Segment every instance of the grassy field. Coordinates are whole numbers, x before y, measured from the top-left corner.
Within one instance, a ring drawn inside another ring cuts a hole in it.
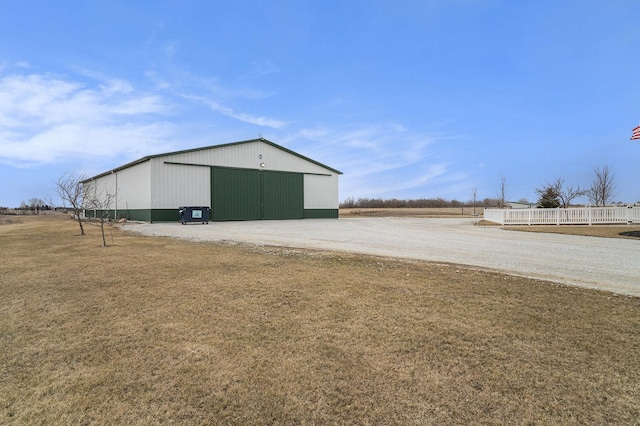
[[[458,208],[364,208],[342,209],[339,210],[340,217],[393,217],[473,217],[475,211],[475,216],[482,216],[483,211],[483,207],[463,207]]]
[[[88,236],[80,237],[77,224],[59,215],[0,220],[0,424],[453,424],[634,424],[640,420],[640,299],[446,265],[323,252],[226,244],[195,243],[109,231],[110,247],[102,248],[98,228],[87,226]]]

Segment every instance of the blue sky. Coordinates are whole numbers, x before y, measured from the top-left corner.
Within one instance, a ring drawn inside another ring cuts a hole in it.
[[[465,0],[374,1],[346,0],[234,1],[0,0],[0,206],[15,206],[32,198],[54,198],[53,182],[66,172],[94,175],[143,156],[263,137],[341,171],[340,198],[437,198],[469,200],[474,187],[479,199],[496,196],[505,177],[507,198],[536,200],[535,188],[561,177],[570,185],[590,186],[596,167],[610,166],[618,183],[616,201],[640,202],[640,141],[630,141],[631,129],[640,123],[640,3],[636,0]]]

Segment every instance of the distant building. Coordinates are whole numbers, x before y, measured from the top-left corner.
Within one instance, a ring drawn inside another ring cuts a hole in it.
[[[85,215],[92,217],[108,213],[110,218],[137,220],[150,222],[178,220],[178,206],[206,206],[211,208],[210,221],[218,221],[327,218],[337,218],[339,209],[338,178],[341,172],[262,138],[251,140],[148,156],[100,174],[82,182],[85,190],[108,192],[115,200],[103,211],[85,210]]]
[[[514,209],[520,209],[537,208],[537,204],[533,203],[517,202],[507,202],[508,207]]]

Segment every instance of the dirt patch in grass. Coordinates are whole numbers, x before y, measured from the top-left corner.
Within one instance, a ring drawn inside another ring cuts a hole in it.
[[[0,225],[10,224],[21,223],[22,221],[21,219],[16,216],[4,215],[0,215]]]
[[[113,231],[115,246],[100,248],[99,229],[88,226],[88,236],[80,237],[77,223],[61,219],[30,220],[0,227],[0,424],[60,424],[121,423],[142,425],[174,422],[185,424],[391,424],[512,423],[634,423],[640,416],[640,299],[446,265],[325,252],[226,244],[196,243]]]

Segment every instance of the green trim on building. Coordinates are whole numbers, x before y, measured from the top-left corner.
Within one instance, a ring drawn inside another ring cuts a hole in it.
[[[178,220],[178,216],[177,209],[165,210],[137,209],[132,210],[117,210],[117,218],[114,210],[107,211],[103,210],[85,210],[84,213],[85,217],[90,218],[97,218],[104,217],[110,220],[126,218],[128,220],[147,222],[158,221],[169,221]],[[172,219],[165,219],[169,217]]]
[[[333,219],[338,219],[339,215],[339,209],[304,209],[304,219],[320,219],[324,218]]]
[[[136,209],[134,210],[128,210],[126,213],[126,218],[129,220],[139,221],[146,222],[152,222],[152,209]]]
[[[98,210],[84,210],[84,216],[88,218],[99,218],[103,217],[109,219],[113,219],[114,217],[114,212],[112,211]]]
[[[125,218],[132,221],[151,222],[179,222],[179,217],[178,208],[173,209],[151,209],[119,210],[117,213],[117,219]],[[267,216],[262,218],[258,217],[254,219],[242,219],[245,220],[283,220],[306,219],[337,219],[339,216],[339,209],[303,209],[301,216],[293,215],[289,217],[278,216],[278,214],[282,215],[282,212],[276,211],[276,215],[271,217]],[[105,210],[84,210],[85,217],[90,218],[97,218],[104,217]],[[215,222],[229,221],[239,219],[225,219],[224,217],[217,219],[212,217],[210,221]],[[108,214],[107,218],[113,221],[115,212],[112,209]],[[290,213],[295,210],[286,210]]]
[[[170,222],[179,221],[180,216],[178,206],[174,209],[153,209],[150,211],[151,217],[151,222]]]

